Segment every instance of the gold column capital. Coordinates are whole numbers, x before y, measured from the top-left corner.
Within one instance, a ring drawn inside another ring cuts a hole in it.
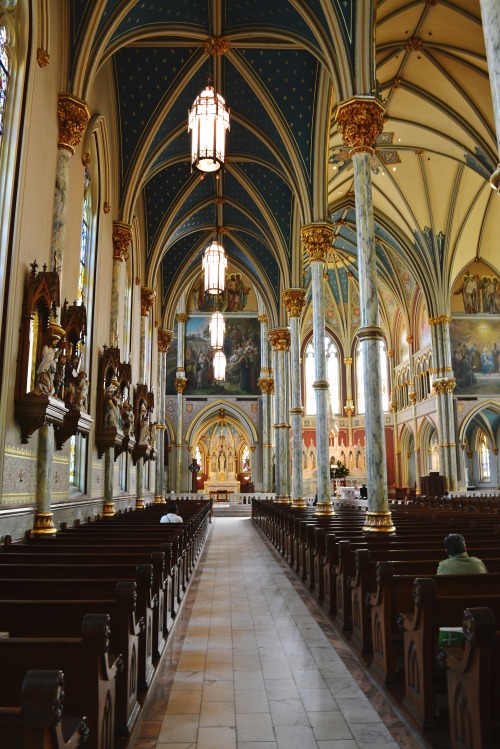
[[[362,97],[358,96],[340,103],[337,108],[335,119],[344,143],[350,150],[350,155],[360,152],[367,152],[371,154],[374,152],[374,147],[377,137],[383,132],[385,108],[381,101],[373,97]]]
[[[262,377],[257,380],[257,384],[261,390],[262,394],[270,395],[274,394],[274,379],[269,377]]]
[[[151,309],[152,309],[156,295],[156,293],[154,289],[147,287],[141,287],[141,316],[146,317]]]
[[[90,112],[86,102],[70,94],[59,94],[58,99],[57,113],[59,129],[59,139],[58,144],[59,148],[66,150],[73,156],[75,147],[79,145],[81,138],[85,131],[90,117]]]
[[[270,343],[274,351],[284,351],[286,352],[290,350],[290,343],[291,337],[290,330],[287,326],[282,328],[274,328],[270,330],[268,334]]]
[[[177,313],[175,318],[178,323],[186,323],[189,317],[187,313]]]
[[[182,395],[187,385],[187,379],[183,377],[177,377],[174,382],[174,386],[178,395]]]
[[[435,394],[438,395],[452,394],[456,386],[456,380],[453,378],[443,378],[441,379],[435,379],[432,384]]]
[[[331,250],[333,242],[334,234],[333,226],[325,222],[315,222],[315,223],[304,225],[301,230],[301,239],[302,245],[312,262],[318,261],[324,263],[327,255]]]
[[[173,338],[174,332],[170,330],[158,328],[158,351],[161,353],[167,353]]]
[[[395,351],[391,349],[392,350],[387,350],[386,354],[389,359],[390,359],[394,358],[395,352]]]
[[[132,227],[128,224],[118,221],[114,221],[113,224],[112,236],[113,246],[113,259],[119,261],[127,261],[129,256],[129,247],[132,237]]]
[[[351,357],[346,357],[348,358],[344,358],[344,362],[345,366],[349,366],[353,364],[353,358]]]
[[[290,288],[283,291],[282,296],[283,303],[288,313],[289,317],[300,317],[304,308],[305,304],[306,290],[302,288]]]
[[[259,323],[263,324],[267,324],[268,322],[268,318],[267,314],[264,313],[259,315],[258,316],[257,318]]]
[[[428,318],[428,322],[430,326],[442,325],[449,324],[451,320],[451,316],[446,314],[445,314],[435,317],[430,317]]]

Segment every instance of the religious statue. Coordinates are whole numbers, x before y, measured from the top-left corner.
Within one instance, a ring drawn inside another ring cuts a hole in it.
[[[151,449],[154,449],[156,440],[157,426],[156,422],[154,422],[150,424],[149,429],[148,442]]]
[[[141,403],[140,412],[139,423],[138,444],[147,444],[149,436],[149,428],[148,411],[145,403]]]
[[[34,393],[52,395],[54,392],[54,378],[56,373],[57,361],[64,351],[60,344],[61,338],[58,334],[52,334],[49,344],[45,345],[42,350],[42,358],[36,370]],[[60,347],[56,349],[58,343]]]
[[[191,489],[192,493],[197,493],[198,489],[197,482],[197,475],[201,468],[194,457],[193,460],[189,467],[189,471],[191,472]]]
[[[104,412],[104,426],[113,426],[118,427],[120,421],[119,398],[118,390],[115,384],[111,382],[106,391],[105,407]]]
[[[122,407],[121,412],[122,422],[122,426],[123,432],[125,436],[129,436],[131,431],[133,432],[134,416],[133,408],[131,403],[129,399],[127,398]]]
[[[75,404],[76,408],[82,411],[86,412],[88,407],[88,382],[86,372],[82,371],[77,374],[75,385],[74,383],[75,393]]]

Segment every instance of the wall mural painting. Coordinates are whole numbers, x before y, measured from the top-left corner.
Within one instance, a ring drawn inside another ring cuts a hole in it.
[[[260,324],[256,318],[225,317],[224,353],[226,357],[226,370],[225,381],[218,383],[214,381],[213,354],[210,344],[210,335],[209,330],[210,316],[191,316],[186,323],[184,368],[187,384],[184,394],[215,395],[230,395],[261,394],[256,382],[260,375]],[[174,386],[177,362],[177,341],[174,341],[167,355],[167,375],[166,392],[173,395],[176,391]]]
[[[240,272],[230,272],[226,273],[225,282],[225,291],[219,295],[210,294],[204,290],[204,275],[202,272],[191,288],[191,296],[192,308],[198,311],[213,312],[213,311],[232,312],[240,312],[246,309],[252,289],[246,282]],[[255,306],[252,303],[251,308]]]
[[[488,317],[453,317],[450,323],[450,335],[453,373],[456,380],[455,394],[470,395],[487,395],[498,396],[500,392],[500,323]]]
[[[481,261],[474,261],[464,270],[456,280],[451,293],[451,311],[457,313],[464,313],[470,315],[486,314],[487,315],[500,314],[500,281],[499,274],[493,269]]]

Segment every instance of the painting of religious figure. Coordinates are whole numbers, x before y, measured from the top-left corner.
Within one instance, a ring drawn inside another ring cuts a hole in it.
[[[248,284],[240,272],[232,271],[226,273],[225,282],[225,290],[220,294],[210,294],[204,290],[204,273],[200,274],[192,286],[190,296],[193,309],[197,311],[214,312],[214,311],[229,312],[240,312],[246,309],[252,289]]]
[[[489,317],[453,317],[450,323],[450,333],[452,364],[453,372],[456,382],[455,395],[485,395],[498,396],[500,392],[500,325]]]
[[[210,315],[193,315],[186,321],[184,356],[184,368],[187,385],[183,394],[200,395],[230,395],[261,394],[257,382],[260,375],[260,324],[256,318],[225,317],[224,353],[226,358],[226,367],[225,380],[217,383],[214,378],[214,352],[210,345]],[[174,394],[177,361],[167,356],[167,377],[166,390],[167,394]]]
[[[456,281],[451,296],[451,306],[452,312],[462,312],[468,315],[500,315],[500,280],[499,275],[493,272],[488,266],[481,262],[475,262],[470,264]]]

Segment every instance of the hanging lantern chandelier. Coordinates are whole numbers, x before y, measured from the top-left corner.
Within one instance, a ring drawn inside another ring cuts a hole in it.
[[[210,333],[211,347],[216,350],[222,349],[224,344],[225,322],[222,313],[217,311],[212,315],[209,327]]]
[[[227,266],[227,260],[223,247],[217,243],[215,237],[210,246],[205,251],[203,258],[202,266],[204,270],[204,287],[205,291],[211,294],[218,294],[224,291],[225,285],[225,273]]]
[[[212,85],[207,85],[196,99],[189,113],[188,130],[192,134],[191,151],[191,164],[203,172],[213,172],[218,170],[224,162],[225,156],[225,132],[229,127],[229,111],[226,107],[223,97],[216,93]]]
[[[214,355],[213,363],[214,371],[214,379],[216,382],[220,382],[224,381],[225,377],[226,362],[226,358],[222,350],[217,350]]]

